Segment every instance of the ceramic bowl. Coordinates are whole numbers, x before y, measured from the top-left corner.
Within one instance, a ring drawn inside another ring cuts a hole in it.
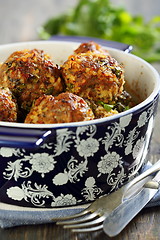
[[[159,76],[156,70],[148,63],[138,57],[126,52],[109,47],[107,49],[125,68],[125,78],[130,87],[141,97],[142,102],[134,107],[126,111],[110,117],[90,121],[58,124],[31,124],[0,122],[0,193],[0,201],[11,204],[16,205],[36,207],[48,207],[71,206],[90,202],[103,195],[114,191],[135,175],[146,161],[147,152],[152,132],[155,115],[159,96],[160,82]],[[0,62],[5,60],[12,52],[27,48],[31,49],[35,48],[42,49],[51,55],[56,63],[60,64],[67,59],[67,58],[80,43],[69,41],[40,41],[36,42],[27,42],[4,45],[0,46]]]

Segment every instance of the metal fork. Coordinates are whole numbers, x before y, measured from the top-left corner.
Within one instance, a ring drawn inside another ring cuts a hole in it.
[[[159,188],[159,184],[158,183],[151,180],[153,177],[151,174],[158,172],[160,169],[160,159],[159,161],[155,163],[152,167],[148,169],[118,190],[108,195],[101,197],[94,202],[87,208],[81,212],[77,214],[60,218],[58,220],[56,223],[58,225],[63,225],[63,228],[67,228],[72,229],[72,232],[88,232],[97,231],[103,229],[103,222],[108,215],[117,207],[123,202],[125,198],[129,198],[140,191],[145,184],[145,187],[155,188]],[[54,222],[58,219],[53,219]]]

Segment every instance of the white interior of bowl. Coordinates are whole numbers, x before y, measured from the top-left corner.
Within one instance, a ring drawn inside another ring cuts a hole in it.
[[[141,103],[131,109],[128,110],[110,117],[89,121],[72,123],[60,124],[30,124],[16,123],[0,122],[0,125],[6,126],[27,127],[42,128],[58,127],[77,126],[96,123],[97,122],[101,122],[113,119],[114,118],[118,118],[122,115],[132,112],[144,106],[153,100],[158,93],[160,89],[160,80],[158,72],[148,63],[142,59],[131,54],[123,52],[123,51],[111,48],[106,48],[114,58],[116,58],[118,62],[123,64],[125,69],[125,78],[128,84],[135,92],[139,92],[139,94],[143,100]],[[60,64],[67,60],[68,56],[73,53],[74,49],[78,47],[80,43],[74,42],[67,42],[59,41],[61,42],[53,41],[34,41],[32,42],[26,42],[10,44],[0,46],[0,62],[5,61],[9,56],[9,55],[15,51],[26,49],[31,49],[35,48],[43,50],[51,56],[55,63]]]

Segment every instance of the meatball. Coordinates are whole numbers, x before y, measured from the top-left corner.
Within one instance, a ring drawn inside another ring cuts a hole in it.
[[[60,73],[59,69],[56,64],[54,64],[48,55],[43,52],[43,50],[39,50],[35,49],[29,50],[26,49],[21,51],[17,51],[11,54],[5,62],[1,65],[0,70],[0,85],[9,88],[13,93],[17,99],[19,104],[22,109],[29,110],[34,100],[41,96],[43,94],[50,94],[57,95],[63,90],[63,86],[62,81],[60,77]]]
[[[118,111],[116,109],[112,109],[109,111],[107,111],[104,109],[105,108],[99,105],[98,107],[97,105],[97,107],[94,112],[94,113],[97,119],[98,118],[102,118],[110,116],[117,114],[118,114]]]
[[[114,100],[122,93],[124,84],[124,71],[121,65],[113,58],[111,56],[100,53],[88,52],[84,53],[81,53],[69,56],[67,61],[61,66],[61,71],[66,85],[67,91],[71,92],[82,97],[82,98],[91,100],[96,101],[102,101],[108,103],[113,100]]]
[[[72,122],[85,121],[94,119],[94,115],[91,109],[88,105],[82,98],[71,93],[65,92],[64,92],[55,97],[51,95],[44,95],[39,98],[35,101],[35,103],[28,114],[25,120],[25,123],[38,123],[42,124],[59,123],[65,123]]]
[[[98,53],[102,53],[108,55],[109,55],[108,51],[104,49],[98,44],[92,41],[89,42],[80,44],[80,46],[73,52],[76,54],[90,52]]]
[[[5,88],[1,87],[0,90],[0,121],[16,122],[17,120],[17,106],[15,101],[13,100],[11,91],[7,88]]]

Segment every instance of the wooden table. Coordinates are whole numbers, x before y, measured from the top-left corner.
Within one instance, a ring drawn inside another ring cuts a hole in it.
[[[55,14],[58,14],[68,9],[73,5],[76,4],[76,0],[30,0],[25,1],[21,0],[6,0],[0,2],[0,44],[21,41],[37,40],[38,38],[36,30],[44,21]],[[36,239],[41,240],[50,240],[54,239],[59,240],[97,240],[110,239],[102,231],[94,233],[82,234],[77,235],[72,233],[68,230],[64,230],[60,227],[53,224],[45,224],[43,225],[39,225],[23,226],[6,229],[0,229],[0,240],[32,240]],[[119,236],[111,239],[116,240],[160,240],[160,207],[154,207],[156,208],[145,209],[140,212],[131,222]],[[147,13],[147,18],[149,15],[159,14],[160,4],[159,0],[154,0],[154,4],[150,1],[145,1],[145,7],[143,0],[123,1],[114,0],[113,2],[118,3],[122,2],[126,4],[127,8],[133,10],[135,13],[135,6],[137,11],[137,3],[140,7],[138,9],[139,12]],[[158,114],[156,120],[156,130],[154,130],[151,146],[151,151],[157,154],[160,154],[159,146],[160,142],[159,132],[160,132],[159,120],[160,114],[160,107],[159,105]],[[158,64],[154,66],[160,71],[160,65]]]
[[[68,230],[63,230],[60,226],[56,226],[53,224],[47,224],[35,226],[27,226],[17,227],[9,229],[0,229],[0,239],[3,240],[60,240],[107,240],[111,239],[116,240],[160,240],[160,207],[155,207],[157,208],[147,209],[143,210],[140,214],[136,216],[132,222],[128,225],[122,233],[118,236],[114,238],[108,238],[102,231],[93,233],[79,234],[73,234]]]

